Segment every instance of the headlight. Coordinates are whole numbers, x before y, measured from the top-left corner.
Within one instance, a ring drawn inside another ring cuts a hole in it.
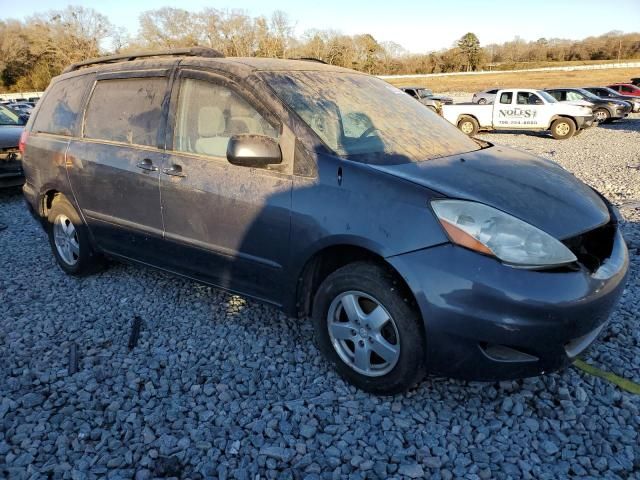
[[[574,254],[558,240],[532,225],[491,207],[475,202],[459,200],[434,200],[431,204],[437,217],[453,243],[487,255],[494,256],[506,264],[522,268],[542,268],[569,264],[577,260]]]

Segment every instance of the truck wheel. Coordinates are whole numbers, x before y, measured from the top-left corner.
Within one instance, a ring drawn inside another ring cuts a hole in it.
[[[53,253],[58,264],[67,274],[75,276],[82,276],[99,270],[104,264],[103,257],[94,252],[90,242],[87,229],[76,210],[66,198],[60,196],[55,199],[51,209],[48,213],[48,235]]]
[[[600,123],[606,123],[610,121],[610,114],[608,110],[604,108],[600,108],[593,111],[596,118],[596,120]]]
[[[479,125],[475,118],[468,116],[462,116],[459,121],[457,127],[464,133],[471,137],[475,136],[479,130]]]
[[[554,121],[551,126],[551,133],[553,138],[561,140],[570,138],[574,135],[576,131],[576,127],[575,123],[572,119],[568,118],[561,118]]]
[[[425,352],[426,346],[420,317],[415,307],[409,303],[396,278],[382,266],[368,262],[355,262],[347,265],[330,274],[321,284],[315,296],[312,315],[316,341],[321,352],[344,378],[357,387],[372,393],[390,395],[407,390],[423,378],[426,371]]]
[[[487,102],[485,98],[481,98],[478,100],[478,104],[484,105]]]

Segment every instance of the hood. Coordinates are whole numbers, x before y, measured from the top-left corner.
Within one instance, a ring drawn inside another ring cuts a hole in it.
[[[623,95],[624,96],[614,97],[610,97],[609,99],[613,101],[619,101],[635,103],[640,103],[640,97],[638,97]]]
[[[4,149],[9,148],[18,147],[20,137],[24,127],[22,126],[2,125],[4,126],[0,126],[0,149]]]
[[[443,102],[453,102],[453,99],[450,97],[442,95],[434,95],[429,98]]]
[[[478,151],[415,163],[395,165],[370,165],[373,168],[423,186],[448,197],[475,201],[489,205],[521,219],[562,240],[595,228],[610,221],[608,209],[598,194],[571,174],[553,162],[505,147],[494,146]]]

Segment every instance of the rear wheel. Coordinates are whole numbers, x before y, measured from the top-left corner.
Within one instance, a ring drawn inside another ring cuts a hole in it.
[[[80,276],[95,272],[103,265],[103,259],[93,251],[89,239],[87,229],[76,210],[66,198],[57,196],[48,214],[48,234],[52,250],[59,266],[67,273],[71,275]]]
[[[572,119],[568,118],[561,118],[554,121],[551,126],[551,132],[552,136],[556,139],[566,139],[570,138],[574,135],[576,131],[576,127],[575,123]]]
[[[323,354],[343,377],[359,388],[376,394],[393,394],[407,390],[425,376],[425,343],[418,313],[410,304],[408,297],[404,295],[396,278],[381,266],[366,262],[359,262],[344,266],[328,276],[320,286],[315,296],[313,308],[313,322],[318,346]]]
[[[457,126],[461,131],[469,136],[474,136],[478,133],[479,129],[479,125],[476,119],[472,117],[468,116],[462,116],[459,121]]]
[[[596,119],[599,123],[606,123],[610,121],[610,114],[608,110],[604,108],[600,108],[593,111]]]

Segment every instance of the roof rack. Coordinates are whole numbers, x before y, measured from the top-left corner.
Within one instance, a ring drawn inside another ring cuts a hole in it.
[[[65,69],[63,73],[71,72],[87,66],[100,64],[111,63],[126,61],[130,61],[141,58],[161,56],[188,56],[212,58],[220,58],[225,56],[217,50],[205,47],[191,47],[189,48],[182,48],[154,51],[138,52],[134,52],[126,54],[120,54],[94,58],[72,64]]]
[[[312,57],[291,57],[293,58],[289,58],[289,60],[293,60],[306,61],[319,63],[324,64],[328,64],[328,63],[320,59],[319,59]]]

